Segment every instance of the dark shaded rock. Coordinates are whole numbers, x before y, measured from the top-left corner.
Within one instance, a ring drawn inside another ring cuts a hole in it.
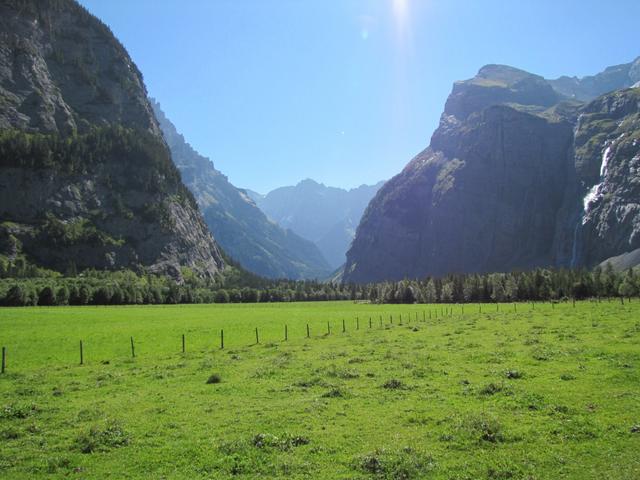
[[[181,182],[148,100],[142,76],[126,51],[105,25],[72,0],[8,0],[0,4],[0,147],[3,153],[0,160],[0,243],[11,246],[1,254],[15,255],[16,244],[34,263],[62,271],[72,264],[76,268],[130,268],[168,274],[178,278],[186,266],[210,278],[223,267],[222,258],[198,211],[194,200]]]
[[[640,146],[638,107],[639,89],[622,90],[600,97],[587,105],[557,95],[545,79],[512,68],[492,65],[482,69],[474,79],[456,83],[430,145],[379,191],[366,210],[347,258],[343,281],[365,282],[461,273],[505,271],[543,266],[594,266],[606,259],[639,248]]]

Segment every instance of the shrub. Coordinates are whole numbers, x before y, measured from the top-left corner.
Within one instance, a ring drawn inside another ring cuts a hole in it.
[[[342,398],[346,395],[343,391],[338,388],[333,388],[327,392],[322,395],[323,398]]]
[[[502,426],[496,418],[484,414],[482,415],[474,416],[467,418],[463,425],[472,436],[479,441],[494,443],[505,441]]]
[[[107,451],[110,449],[125,446],[130,443],[130,436],[123,428],[120,423],[114,420],[108,420],[104,426],[94,425],[87,431],[80,434],[76,440],[76,445],[82,453],[91,453],[95,451]]]
[[[214,374],[210,375],[206,382],[206,384],[216,384],[221,383],[221,376],[217,374]]]
[[[492,382],[488,384],[481,388],[479,392],[481,395],[485,395],[488,396],[493,395],[502,391],[503,389],[502,385],[498,384]]]
[[[353,462],[355,469],[359,470],[366,474],[374,475],[379,478],[388,479],[410,480],[411,479],[425,478],[426,474],[436,466],[432,456],[408,447],[399,450],[388,450],[384,448],[378,449],[368,454],[357,457]]]
[[[387,381],[382,385],[382,388],[394,390],[401,389],[405,389],[406,387],[403,382],[397,379],[391,379]]]
[[[35,404],[25,403],[12,403],[4,406],[0,411],[0,419],[22,419],[26,418],[38,410]]]

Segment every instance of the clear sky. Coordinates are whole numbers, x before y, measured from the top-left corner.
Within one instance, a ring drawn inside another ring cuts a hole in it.
[[[506,63],[547,77],[594,74],[609,65],[629,62],[640,55],[638,36],[639,0],[180,0],[81,0],[83,4],[113,29],[143,73],[150,94],[159,100],[168,116],[198,151],[209,158],[235,185],[263,192],[310,177],[332,186],[350,187],[390,178],[428,144],[454,80],[472,77],[484,63]]]

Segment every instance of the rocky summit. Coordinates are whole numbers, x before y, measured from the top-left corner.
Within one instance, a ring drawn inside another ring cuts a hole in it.
[[[482,68],[473,79],[455,83],[429,147],[418,155],[378,192],[366,210],[347,258],[344,279],[349,282],[366,282],[458,273],[506,271],[544,266],[591,267],[614,256],[640,248],[638,198],[640,135],[638,127],[638,88],[627,88],[636,82],[639,60],[592,77],[571,80],[572,90],[566,77],[553,81],[508,66],[490,65]]]
[[[180,279],[185,268],[210,278],[224,267],[219,249],[205,226],[193,197],[181,182],[148,100],[142,76],[124,48],[105,25],[72,0],[8,0],[0,3],[0,253],[10,259],[60,271],[90,269],[130,269],[169,274]]]
[[[349,190],[327,186],[310,179],[306,179],[293,186],[280,187],[263,196],[252,192],[252,197],[260,208],[272,219],[280,225],[315,243],[334,270],[343,265],[345,261],[345,255],[354,237],[357,226],[367,205],[384,182],[379,182],[373,185],[363,185]]]

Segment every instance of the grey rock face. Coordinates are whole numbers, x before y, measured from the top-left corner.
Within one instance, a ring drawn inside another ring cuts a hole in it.
[[[574,146],[578,204],[573,207],[578,212],[570,265],[577,266],[583,265],[592,266],[608,258],[640,248],[640,89],[635,88],[614,92],[598,98],[583,108],[576,127]],[[566,264],[567,253],[560,251],[558,264]],[[576,199],[567,198],[568,204]],[[570,221],[564,223],[571,225]]]
[[[593,266],[606,259],[638,248],[640,218],[638,206],[640,175],[640,140],[638,136],[638,89],[624,90],[601,97],[586,106],[552,92],[543,79],[509,67],[490,66],[482,69],[476,78],[455,85],[430,146],[381,189],[368,207],[347,257],[344,281],[363,282],[473,272],[505,271],[543,266]]]
[[[226,253],[239,262],[245,268],[260,275],[271,278],[309,279],[327,277],[331,269],[316,246],[312,243],[270,221],[245,191],[237,188],[228,181],[227,177],[215,169],[211,161],[197,153],[185,140],[163,113],[158,103],[151,102],[172,153],[173,160],[182,174],[183,181],[195,196],[207,224]]]
[[[62,270],[72,263],[78,268],[137,268],[180,276],[182,267],[189,267],[202,275],[212,276],[224,266],[218,247],[205,226],[194,202],[180,181],[146,95],[146,90],[140,73],[125,50],[105,25],[72,0],[4,1],[0,5],[0,133],[46,134],[52,142],[68,141],[73,145],[86,141],[86,135],[101,129],[111,131],[110,142],[115,136],[140,137],[136,158],[115,139],[112,150],[101,148],[101,161],[84,168],[74,168],[61,164],[29,166],[14,158],[0,158],[0,237],[18,239],[27,257],[42,266]],[[77,154],[78,160],[84,162],[94,153],[89,147],[88,154]],[[57,241],[48,235],[54,231],[61,234]]]

